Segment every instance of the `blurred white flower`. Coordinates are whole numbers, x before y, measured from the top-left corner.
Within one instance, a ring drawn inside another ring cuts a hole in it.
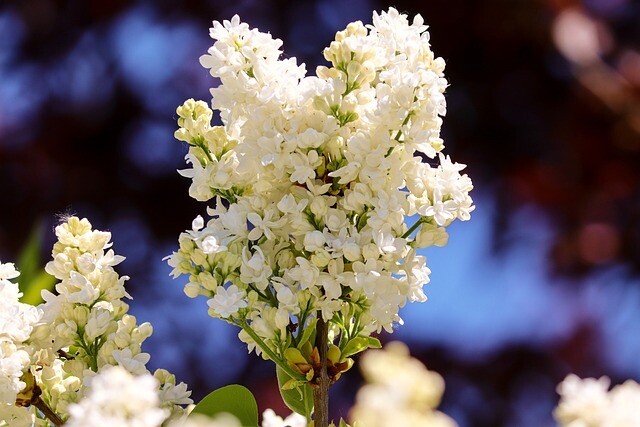
[[[272,409],[268,409],[263,412],[262,427],[307,427],[307,421],[305,417],[297,413],[293,413],[288,416],[284,419],[276,414]]]
[[[370,350],[364,353],[360,360],[362,373],[367,383],[358,392],[355,404],[350,413],[350,418],[354,423],[368,427],[386,427],[392,425],[436,427],[453,427],[458,426],[453,420],[444,414],[435,410],[440,401],[444,388],[444,381],[440,375],[427,369],[420,361],[411,357],[405,344],[398,342],[390,342],[381,350]]]
[[[638,410],[640,406],[640,385],[631,379],[609,391],[610,379],[605,376],[598,379],[592,378],[581,379],[574,374],[570,374],[557,386],[557,391],[560,396],[560,401],[553,414],[561,427],[623,427],[640,425],[640,414]]]
[[[154,377],[147,373],[139,376],[134,376],[122,367],[116,366],[105,369],[98,375],[92,379],[88,393],[79,403],[70,404],[69,409],[70,419],[64,424],[69,427],[101,427],[105,426],[120,427],[159,427],[164,420],[169,416],[169,411],[160,407],[161,402],[158,396],[159,383]]]

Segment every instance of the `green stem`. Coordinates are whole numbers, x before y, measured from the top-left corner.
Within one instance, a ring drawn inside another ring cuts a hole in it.
[[[97,350],[95,353],[91,350],[92,346],[89,344],[85,343],[83,338],[81,338],[75,343],[84,350],[89,360],[88,361],[89,367],[92,371],[96,372],[98,371],[97,360]]]
[[[244,320],[239,325],[256,343],[269,357],[277,365],[291,377],[299,381],[306,381],[305,377],[295,372],[272,351],[266,344],[251,328]]]
[[[409,111],[406,117],[403,121],[401,125],[401,128],[406,125],[409,121],[411,116],[412,116],[412,111]],[[394,139],[395,140],[399,142],[400,138],[402,135],[402,131],[403,130],[399,129]]]
[[[407,230],[402,236],[403,239],[409,237],[424,221],[422,217],[416,221],[412,226],[412,227]]]
[[[213,162],[213,158],[210,153],[208,148],[204,141],[205,140],[199,140],[195,142],[194,145],[200,148],[204,153],[209,161],[209,162]]]
[[[266,302],[267,302],[274,307],[278,307],[278,303],[277,300],[271,292],[268,292],[268,296],[264,293],[257,289],[253,284],[249,284],[250,289],[251,289],[257,293],[259,297],[260,297]]]

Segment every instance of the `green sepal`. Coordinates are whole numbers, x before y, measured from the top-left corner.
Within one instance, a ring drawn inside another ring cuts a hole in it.
[[[291,381],[296,381],[289,376],[286,372],[279,367],[276,367],[277,380],[282,398],[287,407],[293,411],[310,419],[313,408],[313,392],[311,388],[307,383],[303,383],[296,387],[290,389]]]
[[[221,413],[229,413],[237,418],[242,426],[253,427],[258,427],[258,409],[256,401],[252,393],[246,388],[240,385],[234,384],[217,389],[210,393],[198,403],[190,414],[198,414],[213,417]]]

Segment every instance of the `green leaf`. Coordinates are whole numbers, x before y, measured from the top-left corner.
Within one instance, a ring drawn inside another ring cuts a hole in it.
[[[33,278],[40,268],[40,249],[42,242],[42,228],[41,224],[36,224],[31,230],[29,237],[27,241],[22,248],[18,257],[16,268],[21,272],[18,280],[20,291],[24,292]]]
[[[308,320],[307,325],[302,334],[302,335],[299,340],[297,346],[298,349],[302,349],[303,345],[310,340],[310,339],[315,332],[316,328],[317,318],[313,318],[313,319]]]
[[[45,272],[41,264],[40,251],[43,241],[43,224],[41,221],[35,224],[26,243],[22,249],[18,258],[17,264],[17,268],[20,272],[18,279],[19,289],[24,294],[20,301],[28,304],[37,305],[43,301],[41,297],[41,291],[44,289],[52,290],[57,280]]]
[[[340,420],[339,427],[351,427],[350,425],[346,423],[346,422],[342,417]]]
[[[240,385],[234,384],[217,389],[210,393],[197,404],[191,414],[199,414],[211,417],[221,413],[228,413],[235,416],[240,422],[242,426],[251,427],[258,427],[258,410],[256,401],[252,393],[246,388]]]
[[[369,348],[373,348],[378,349],[382,347],[381,343],[378,338],[372,337],[371,336],[367,338],[368,340],[368,344]]]
[[[381,344],[379,340],[375,338],[371,337],[355,337],[347,343],[342,351],[341,356],[341,360],[344,361],[348,357],[361,352],[369,348],[381,348]]]
[[[283,370],[278,366],[276,372],[281,395],[286,405],[293,411],[304,416],[309,420],[313,409],[313,392],[310,386],[306,383],[305,383],[298,387],[291,389],[285,389],[286,386],[290,385],[292,378]]]
[[[43,271],[39,271],[41,272],[34,278],[30,282],[24,291],[21,302],[33,305],[37,305],[43,302],[41,294],[42,290],[46,289],[51,291],[57,282],[56,278]]]

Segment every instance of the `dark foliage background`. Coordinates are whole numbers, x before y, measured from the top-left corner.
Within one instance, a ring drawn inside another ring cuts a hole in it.
[[[404,310],[405,326],[382,340],[401,339],[410,343],[413,353],[444,376],[448,386],[442,408],[464,426],[554,426],[550,413],[557,400],[554,387],[569,371],[584,376],[610,375],[614,382],[640,377],[640,184],[640,3],[629,0],[448,0],[383,2],[370,0],[102,1],[26,0],[0,3],[0,260],[14,261],[32,228],[43,223],[43,260],[48,256],[57,216],[72,213],[91,218],[94,226],[112,231],[116,250],[128,258],[119,271],[131,276],[132,314],[155,325],[155,335],[147,341],[152,367],[167,367],[192,386],[196,400],[215,387],[234,382],[245,384],[258,395],[260,408],[273,407],[284,416],[270,364],[250,355],[235,337],[236,331],[207,317],[204,301],[192,301],[182,294],[182,283],[170,280],[163,258],[176,246],[178,235],[204,207],[187,197],[188,182],[174,171],[182,167],[185,148],[173,139],[175,108],[188,98],[210,100],[208,89],[215,83],[197,61],[209,46],[208,29],[212,20],[230,19],[236,12],[248,23],[283,39],[286,55],[295,56],[312,71],[322,60],[321,51],[350,20],[371,21],[371,11],[393,6],[410,14],[421,13],[429,25],[434,52],[447,60],[449,110],[443,135],[454,160],[468,164],[478,208],[472,221],[453,227],[449,246],[427,254],[433,274],[428,290],[430,302]],[[332,389],[334,416],[346,415],[359,383],[355,371]]]

